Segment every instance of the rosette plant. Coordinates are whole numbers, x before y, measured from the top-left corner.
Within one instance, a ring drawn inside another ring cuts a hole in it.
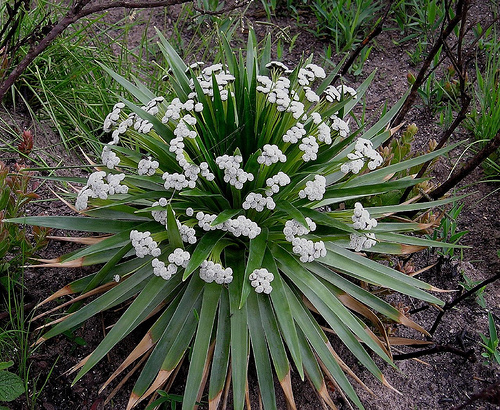
[[[414,201],[399,205],[370,207],[370,198],[421,183],[412,177],[393,179],[399,172],[443,154],[444,150],[378,169],[384,161],[376,149],[393,132],[386,127],[401,103],[386,113],[371,129],[351,132],[346,119],[360,100],[373,75],[357,89],[331,83],[336,73],[328,74],[308,60],[293,69],[270,60],[270,39],[258,54],[254,36],[250,34],[245,57],[236,55],[222,38],[219,65],[185,64],[160,34],[160,46],[169,65],[169,82],[173,96],[167,99],[157,95],[138,82],[134,84],[109,71],[141,104],[122,99],[105,120],[104,128],[112,140],[103,147],[101,160],[78,193],[74,209],[81,213],[81,217],[26,217],[11,221],[101,234],[80,239],[86,247],[52,261],[44,261],[43,266],[99,265],[99,270],[66,286],[47,300],[73,293],[82,294],[71,301],[70,314],[53,323],[40,342],[80,325],[91,316],[128,302],[122,314],[98,347],[75,367],[76,382],[99,362],[112,348],[144,322],[151,326],[141,341],[105,383],[105,387],[136,362],[140,364],[128,407],[132,408],[159,389],[170,385],[184,359],[189,359],[182,408],[193,408],[207,390],[209,407],[216,409],[227,392],[232,389],[232,407],[241,410],[248,400],[248,368],[253,367],[263,408],[277,408],[273,379],[278,379],[289,407],[295,408],[291,380],[291,369],[314,386],[320,400],[335,409],[324,380],[330,379],[359,409],[363,407],[346,374],[360,381],[343,361],[325,333],[326,328],[383,384],[389,385],[368,351],[374,352],[392,366],[390,342],[378,315],[425,333],[423,329],[370,290],[387,288],[433,304],[440,304],[432,286],[368,258],[367,253],[404,254],[442,243],[405,235],[429,227],[395,215],[399,212],[424,210],[448,202],[444,199],[430,204]],[[80,303],[94,295],[100,295],[88,303]]]

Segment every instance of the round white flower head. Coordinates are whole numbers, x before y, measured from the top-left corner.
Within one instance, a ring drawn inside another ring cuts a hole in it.
[[[286,156],[282,152],[277,145],[265,144],[262,149],[262,154],[256,158],[259,164],[263,164],[269,166],[275,163],[280,162],[286,162]]]
[[[200,270],[199,274],[201,279],[207,283],[211,283],[215,281],[218,284],[228,284],[232,282],[233,278],[233,272],[231,267],[224,268],[221,264],[205,260],[200,266]]]
[[[368,210],[364,209],[361,203],[356,202],[352,218],[353,224],[353,228],[363,230],[369,230],[377,226],[377,221],[375,218],[371,218],[370,214],[369,214]]]
[[[196,234],[195,229],[190,227],[186,225],[181,224],[178,220],[177,224],[182,241],[186,243],[193,244],[197,242]]]
[[[138,164],[138,174],[141,175],[146,175],[150,176],[154,175],[159,166],[159,165],[158,161],[154,160],[152,160],[150,156],[146,159],[141,159]]]
[[[173,252],[168,255],[168,261],[172,264],[176,265],[176,266],[185,268],[187,265],[190,259],[190,253],[187,251],[185,251],[181,248],[176,248]]]
[[[247,196],[245,200],[242,205],[243,209],[247,210],[250,209],[255,209],[259,212],[261,212],[266,208],[270,210],[274,209],[276,205],[273,199],[269,196],[265,197],[261,194],[251,192]]]
[[[313,261],[318,258],[326,256],[326,249],[325,245],[323,241],[314,242],[310,240],[303,238],[294,238],[292,241],[292,249],[294,253],[300,256],[300,261],[304,263]]]
[[[306,216],[305,220],[308,226],[306,227],[295,219],[286,221],[283,231],[285,238],[288,242],[292,242],[297,236],[305,235],[312,231],[316,230],[316,223]]]
[[[349,95],[355,98],[357,98],[357,94],[356,90],[350,87],[343,85],[339,85],[337,88],[340,94],[344,96]]]
[[[122,174],[108,174],[107,178],[106,178],[108,182],[108,192],[110,195],[123,193],[127,193],[128,191],[128,186],[124,185],[120,185],[120,183],[125,177],[125,173],[120,173]]]
[[[266,180],[266,184],[269,189],[266,190],[266,195],[271,196],[279,192],[281,186],[282,187],[288,185],[291,181],[288,175],[280,171],[280,172],[272,177]]]
[[[232,156],[226,154],[216,158],[216,163],[221,170],[224,170],[224,182],[228,183],[233,186],[237,189],[241,190],[243,188],[243,184],[249,181],[255,180],[253,174],[245,172],[244,170],[239,167],[243,159],[240,155]]]
[[[336,87],[330,85],[324,90],[324,94],[327,101],[332,103],[338,101],[340,101],[341,97],[340,93]]]
[[[301,142],[298,148],[304,152],[302,158],[304,162],[313,161],[317,159],[317,155],[319,148],[318,144],[315,137],[311,135],[307,137],[302,138]]]
[[[316,175],[314,181],[306,181],[306,187],[299,192],[299,198],[303,198],[307,197],[310,201],[315,201],[322,200],[323,196],[326,191],[326,178],[321,175]]]
[[[132,230],[130,233],[130,239],[133,247],[134,247],[137,257],[142,258],[146,256],[150,255],[156,258],[162,253],[157,243],[153,240],[149,231],[144,232],[140,232],[136,230]]]
[[[274,280],[274,275],[264,268],[254,270],[249,276],[249,278],[252,287],[254,287],[256,293],[261,293],[270,294],[272,290],[271,282]]]
[[[105,145],[107,146],[104,146],[101,155],[101,160],[104,165],[108,168],[110,169],[114,169],[120,162],[120,158],[112,151],[111,150],[109,145]]]
[[[115,275],[114,275],[113,279],[116,283],[120,282],[121,277],[119,277],[121,276],[117,274]]]
[[[297,143],[306,133],[305,128],[304,130],[304,125],[298,122],[297,122],[295,126],[293,126],[287,131],[285,135],[283,135],[283,140],[284,142]]]
[[[363,235],[360,235],[352,233],[350,236],[350,242],[348,248],[354,249],[356,253],[359,252],[363,249],[368,249],[376,244],[376,238],[374,233],[367,233]]]
[[[379,166],[383,163],[383,159],[381,155],[374,149],[371,141],[362,138],[358,138],[355,144],[355,151],[347,155],[351,161],[342,165],[340,170],[345,173],[352,171],[353,173],[357,173],[361,170],[365,163],[365,160],[368,159],[368,169],[373,170]]]

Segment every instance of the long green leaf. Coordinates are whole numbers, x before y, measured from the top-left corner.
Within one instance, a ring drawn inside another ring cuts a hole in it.
[[[24,224],[43,227],[48,227],[56,229],[73,230],[88,232],[117,233],[129,229],[134,229],[137,225],[137,221],[119,221],[104,219],[79,217],[65,216],[35,216],[31,217],[25,217],[13,218],[5,220],[2,222]]]
[[[256,237],[250,240],[249,248],[249,252],[247,262],[245,270],[244,280],[242,282],[242,288],[240,301],[239,306],[241,308],[245,302],[248,296],[251,291],[251,287],[248,278],[251,273],[256,269],[260,269],[262,266],[262,262],[266,251],[268,232],[267,228],[263,228],[260,234]]]
[[[264,409],[277,409],[272,370],[266,343],[265,333],[263,327],[260,315],[256,292],[252,292],[247,299],[247,320],[253,353],[260,393]]]
[[[222,287],[217,284],[213,283],[204,285],[202,304],[196,336],[190,360],[190,363],[183,400],[183,408],[187,409],[191,409],[195,407],[197,396],[202,379],[204,366],[207,359],[208,350],[211,340],[212,331],[214,324],[215,318]]]
[[[183,276],[183,280],[186,280],[192,272],[198,268],[204,260],[208,257],[210,253],[217,243],[225,234],[225,232],[220,230],[206,232],[198,243],[197,248],[193,252],[186,268]]]

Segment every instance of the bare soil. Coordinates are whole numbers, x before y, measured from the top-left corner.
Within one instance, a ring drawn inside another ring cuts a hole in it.
[[[332,342],[341,355],[373,392],[373,395],[354,383],[367,409],[409,410],[414,409],[451,409],[465,402],[474,394],[495,385],[500,389],[500,369],[495,364],[483,364],[480,334],[487,334],[487,311],[470,298],[445,314],[434,335],[433,342],[471,353],[469,359],[450,353],[440,353],[396,362],[397,370],[384,363],[379,363],[389,382],[397,391],[382,386],[347,353],[333,335]],[[72,376],[65,372],[91,352],[102,339],[107,327],[114,323],[120,312],[95,316],[72,335],[56,337],[42,344],[31,357],[31,374],[41,382],[51,373],[38,401],[38,408],[48,410],[96,410],[105,408],[103,402],[109,390],[100,395],[98,389],[140,339],[133,335],[129,336],[76,385],[71,387]],[[417,269],[436,263],[435,267],[418,276],[435,286],[452,292],[439,294],[448,303],[461,292],[462,272],[477,282],[499,273],[500,261],[496,254],[500,247],[500,192],[498,184],[478,182],[485,180],[483,170],[479,168],[457,187],[456,194],[468,193],[458,224],[458,229],[470,231],[460,243],[471,247],[463,251],[463,257],[452,260],[440,257],[431,251],[421,252],[412,259]],[[419,69],[412,66],[407,51],[415,46],[410,41],[398,46],[395,41],[400,37],[399,31],[386,29],[376,38],[374,48],[360,78],[346,77],[345,82],[359,84],[374,68],[378,71],[366,97],[368,123],[376,119],[385,103],[391,107],[408,89],[407,72]],[[20,130],[30,129],[34,132],[36,151],[50,165],[56,166],[59,159],[63,159],[65,165],[80,165],[84,160],[77,150],[68,153],[47,125],[40,124],[22,112],[10,110],[0,113],[1,117]],[[66,284],[88,273],[90,268],[63,269],[26,269],[26,303],[42,300]],[[314,53],[317,62],[329,43],[318,40],[283,12],[272,23],[287,30],[291,37],[300,32],[293,48],[283,56],[284,62],[295,65],[303,55]],[[441,128],[428,109],[419,101],[406,118],[407,123],[415,123],[419,129],[414,146],[417,153],[430,139],[439,137]],[[434,307],[421,310],[423,303],[392,294],[390,301],[408,312],[411,318],[430,330],[438,313]],[[295,398],[299,409],[316,409],[320,407],[310,386],[294,375]],[[64,215],[73,213],[58,200],[29,206],[28,214]],[[435,183],[445,180],[463,149],[457,149],[441,159],[433,172]],[[497,282],[489,285],[483,295],[500,328],[500,286]],[[251,21],[260,37],[270,28],[258,22],[263,18],[260,3],[253,6],[242,26]],[[475,0],[470,13],[470,21],[489,21],[491,17],[487,4]],[[179,9],[170,9],[166,21],[159,11],[156,24],[169,38]],[[54,241],[43,251],[42,258],[52,258],[72,250],[74,246]],[[129,381],[106,408],[124,410],[132,385]],[[499,409],[500,405],[478,400],[466,409]],[[419,338],[423,336],[398,326],[394,335]],[[332,394],[339,409],[350,408],[333,388]],[[0,150],[0,160],[12,164],[20,159]],[[463,130],[459,130],[452,138],[456,141],[474,139]],[[41,197],[53,197],[47,183],[37,189]],[[301,22],[312,27],[316,24],[313,16],[301,15]],[[124,15],[124,11],[113,11],[107,18],[116,20]],[[86,341],[85,347],[74,342],[77,335]],[[19,400],[10,408],[21,409],[26,406]],[[173,392],[182,394],[183,385],[174,385]],[[193,34],[187,28],[182,35],[188,41]],[[142,26],[138,24],[135,35],[140,39]],[[134,15],[136,19],[151,17],[147,14]],[[280,408],[286,409],[282,396]],[[85,175],[85,170],[78,170],[78,175]],[[401,347],[401,351],[415,351]],[[251,386],[251,397],[255,392]]]

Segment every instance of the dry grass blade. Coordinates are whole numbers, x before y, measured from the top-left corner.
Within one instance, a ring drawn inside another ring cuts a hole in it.
[[[392,355],[390,351],[390,346],[385,328],[380,320],[367,306],[355,299],[347,293],[345,293],[337,296],[338,298],[346,307],[363,316],[371,322],[378,330],[383,337],[383,341],[385,342],[385,347],[382,343],[380,346],[392,360]],[[371,338],[379,339],[371,331],[369,334]]]
[[[70,295],[76,293],[71,289],[70,285],[67,285],[62,288],[36,305],[35,309],[36,309],[43,305],[60,297]]]
[[[144,362],[149,356],[150,352],[148,352],[131,370],[120,382],[107,397],[104,403],[105,407],[123,386],[132,375],[141,367]]]
[[[47,311],[36,316],[30,320],[35,321],[39,319],[60,309],[79,301],[87,298],[104,292],[108,290],[117,285],[117,282],[111,282],[100,286],[84,294],[70,300]],[[47,300],[42,301],[37,307],[47,302]]]
[[[296,405],[294,399],[292,386],[291,381],[291,374],[290,369],[287,374],[285,376],[280,382],[282,388],[287,402],[287,408],[292,410],[296,410]]]
[[[207,357],[203,371],[202,380],[200,384],[200,386],[197,397],[196,402],[200,402],[208,377],[209,373],[210,363],[212,362],[213,354],[215,346],[215,342],[214,340],[209,348],[207,355]],[[196,404],[195,409],[199,408]]]
[[[406,338],[400,337],[389,337],[389,342],[390,340],[391,345],[402,345],[406,346],[419,345],[430,345],[435,343],[431,341],[430,341],[415,339]]]
[[[35,331],[40,330],[53,325],[61,322],[65,320],[75,313],[70,313],[61,318],[55,320],[49,323],[43,325],[36,328]],[[35,342],[35,346],[36,345],[46,340],[46,339],[42,337],[40,338]]]
[[[141,356],[145,355],[155,344],[149,331],[144,337],[128,356],[120,365],[115,371],[106,381],[99,390],[99,394],[120,374],[131,364]]]
[[[427,247],[423,246],[414,245],[400,244],[401,250],[401,255],[406,255],[411,254],[427,249]]]
[[[224,392],[224,397],[222,406],[222,410],[226,410],[227,401],[231,379],[231,367],[229,366],[225,383],[225,388],[218,393],[213,399],[209,401],[209,410],[217,410],[219,406],[220,401],[222,397],[222,393]]]
[[[77,243],[87,245],[93,245],[98,243],[104,240],[105,239],[110,237],[110,235],[102,235],[104,236],[86,237],[74,237],[52,236],[47,236],[48,239],[61,241],[68,242]]]
[[[61,262],[61,258],[45,259],[34,258],[32,259],[39,262],[43,262],[43,264],[35,265],[30,265],[26,267],[35,268],[41,267],[45,268],[52,267],[64,268],[68,268],[83,267],[84,256],[76,259],[68,261]]]
[[[174,372],[175,368],[170,370],[160,370],[156,378],[152,384],[146,392],[140,397],[133,393],[132,393],[127,406],[127,410],[129,410],[133,408],[149,396],[166,383],[171,374]]]
[[[78,370],[85,365],[89,358],[91,357],[92,353],[91,353],[88,355],[78,363],[69,369],[65,372],[64,373],[65,375],[69,375],[73,373]]]
[[[337,362],[344,372],[346,373],[362,386],[365,390],[371,394],[374,394],[372,390],[362,382],[362,380],[351,370],[349,366],[346,365],[344,361],[340,358],[331,345],[329,341],[326,345],[331,353],[334,357]],[[335,381],[332,375],[331,375],[326,367],[318,357],[318,362],[319,362],[323,370],[328,376],[331,380]],[[340,393],[342,391],[339,387]]]
[[[419,274],[424,272],[432,268],[438,264],[436,263],[433,264],[428,266],[417,271],[409,273],[408,275],[410,276],[414,276],[419,275]]]
[[[315,389],[314,385],[306,374],[308,380],[311,386],[318,396],[319,400],[322,405],[323,408],[326,409],[331,408],[329,409],[337,410],[337,408],[334,403],[329,394],[329,393],[328,389],[324,380],[323,378],[322,385],[319,389]],[[321,361],[317,361],[320,362],[321,365]]]

